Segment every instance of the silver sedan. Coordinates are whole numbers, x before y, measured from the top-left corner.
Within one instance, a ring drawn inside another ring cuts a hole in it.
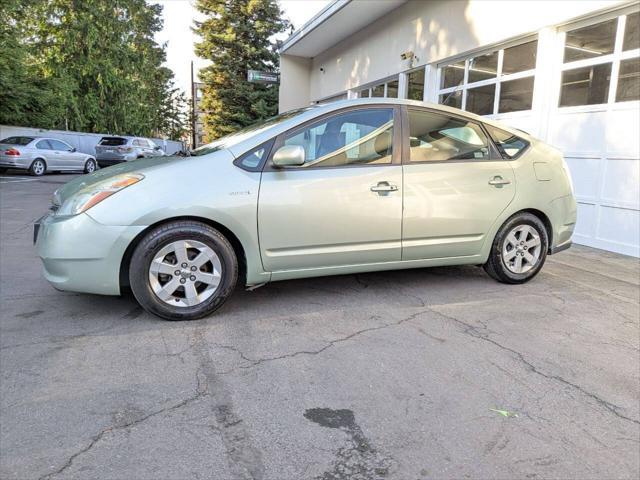
[[[95,157],[89,154],[79,152],[73,147],[61,140],[46,137],[28,136],[13,136],[0,140],[0,173],[10,168],[28,171],[31,175],[39,176],[48,171],[83,171],[87,173],[93,173],[97,168],[97,163]]]

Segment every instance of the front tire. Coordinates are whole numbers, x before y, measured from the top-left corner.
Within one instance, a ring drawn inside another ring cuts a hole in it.
[[[35,159],[30,166],[28,170],[30,175],[35,176],[43,176],[46,171],[46,163],[41,159]]]
[[[96,169],[96,161],[92,159],[88,159],[85,164],[84,171],[85,174],[93,173]]]
[[[207,316],[220,308],[233,291],[237,282],[238,274],[238,262],[234,251],[228,240],[217,230],[205,224],[194,221],[174,221],[154,229],[145,236],[135,249],[130,262],[129,278],[132,291],[136,299],[144,309],[167,320],[194,320]]]
[[[488,260],[483,267],[489,276],[502,283],[515,284],[525,283],[535,277],[545,263],[548,249],[548,235],[545,225],[538,217],[529,213],[524,212],[513,215],[502,226],[495,237]]]

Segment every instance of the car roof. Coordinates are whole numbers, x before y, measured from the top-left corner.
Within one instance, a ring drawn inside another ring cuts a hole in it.
[[[361,105],[401,105],[427,108],[440,111],[444,113],[465,117],[471,120],[492,125],[500,129],[509,131],[519,136],[525,135],[529,137],[531,136],[527,133],[515,128],[476,114],[456,108],[434,103],[407,99],[387,98],[377,97],[370,98],[347,99],[339,100],[328,103],[318,103],[313,110],[317,112],[321,110],[328,112],[350,106]]]

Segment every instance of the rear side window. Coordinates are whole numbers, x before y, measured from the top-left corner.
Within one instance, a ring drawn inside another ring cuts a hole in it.
[[[98,145],[107,146],[119,146],[124,145],[128,142],[126,138],[116,137],[103,137],[98,144]]]
[[[12,136],[14,137],[9,137],[2,140],[0,140],[0,143],[5,144],[17,145],[24,146],[28,145],[30,142],[34,140],[34,137],[16,136]]]
[[[38,149],[49,150],[53,150],[48,140],[40,140],[36,145],[36,146]]]
[[[446,116],[442,114],[424,111],[409,110],[410,138],[410,162],[469,160],[488,160],[490,157],[489,142],[481,128],[476,123]]]
[[[485,125],[486,129],[496,145],[499,151],[504,158],[512,159],[517,157],[528,147],[529,142],[513,134],[489,125]]]

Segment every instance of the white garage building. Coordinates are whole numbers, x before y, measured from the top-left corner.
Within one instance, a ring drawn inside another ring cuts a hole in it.
[[[335,0],[286,40],[281,49],[280,111],[285,111],[312,103],[367,96],[411,98],[450,105],[506,122],[528,132],[563,150],[572,173],[579,210],[574,242],[640,257],[640,2],[599,1],[566,1],[416,0]]]

